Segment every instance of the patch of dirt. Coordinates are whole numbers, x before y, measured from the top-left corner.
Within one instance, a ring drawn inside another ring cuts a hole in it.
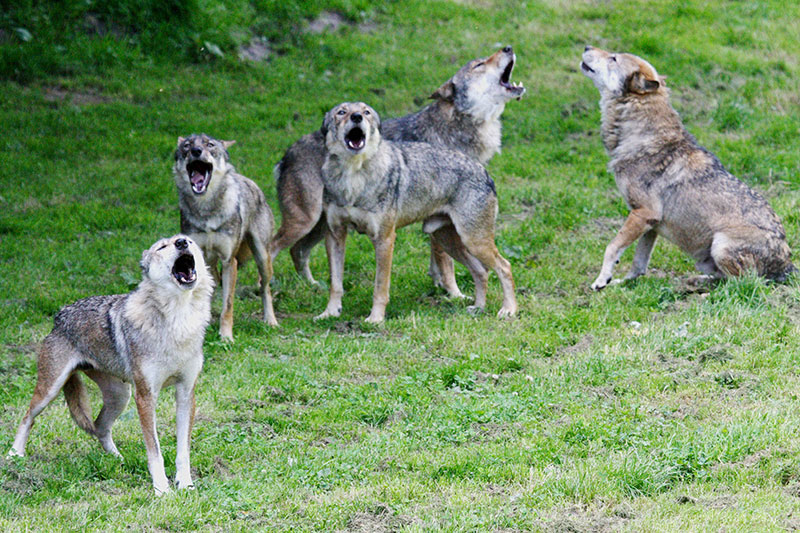
[[[348,24],[346,18],[339,13],[332,11],[323,11],[314,19],[309,22],[305,32],[315,34],[319,34],[327,32],[334,32],[343,26]]]
[[[230,470],[226,461],[220,456],[215,456],[213,466],[216,476],[222,479],[230,479],[235,476]]]
[[[558,516],[541,524],[541,530],[550,533],[603,533],[617,531],[624,527],[629,518],[621,516],[617,513],[607,514],[601,509],[589,509],[583,506],[572,506],[559,512]],[[619,513],[632,516],[632,509],[629,513]]]
[[[266,40],[262,38],[252,38],[249,43],[241,45],[238,51],[238,55],[241,60],[246,61],[258,62],[266,60],[271,53],[271,51]]]
[[[76,105],[93,105],[110,102],[109,98],[95,91],[90,90],[80,91],[71,91],[64,88],[56,86],[57,87],[45,87],[44,100],[51,102],[59,102],[66,101]]]
[[[386,533],[398,530],[413,524],[418,521],[404,515],[397,515],[391,507],[384,503],[378,503],[372,508],[362,512],[358,512],[353,515],[348,522],[345,530],[338,530],[342,533],[346,532],[351,533]]]
[[[562,347],[557,350],[558,354],[563,355],[573,355],[585,352],[591,348],[595,341],[594,335],[586,334],[574,344]]]

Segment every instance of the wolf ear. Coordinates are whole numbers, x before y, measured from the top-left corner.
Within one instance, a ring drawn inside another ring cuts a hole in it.
[[[451,103],[454,101],[456,89],[452,79],[450,79],[437,89],[429,98],[432,99],[436,99]]]
[[[140,268],[143,275],[146,275],[148,272],[150,264],[152,257],[150,250],[148,249],[143,251],[140,263]]]
[[[320,130],[320,133],[325,137],[330,128],[333,117],[332,109],[325,114]]]
[[[645,76],[640,70],[630,76],[627,86],[629,91],[639,94],[648,94],[657,91],[661,85],[660,81]]]
[[[185,138],[179,136],[177,142],[177,146],[180,146],[185,140]]]
[[[225,141],[227,140],[222,140],[221,142],[226,150],[236,142],[235,140]]]

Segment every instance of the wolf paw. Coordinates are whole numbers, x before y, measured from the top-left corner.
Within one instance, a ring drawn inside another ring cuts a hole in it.
[[[475,316],[483,313],[485,308],[474,305],[469,305],[466,309],[469,314]]]
[[[599,277],[593,282],[591,286],[592,290],[598,291],[604,288],[612,281],[612,277],[610,276],[606,278]]]
[[[497,316],[498,318],[502,319],[506,318],[510,318],[514,316],[516,311],[512,309],[504,307],[498,311]]]

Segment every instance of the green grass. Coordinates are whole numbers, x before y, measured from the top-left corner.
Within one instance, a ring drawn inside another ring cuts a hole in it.
[[[177,197],[170,172],[176,137],[198,131],[237,141],[230,154],[238,169],[261,185],[278,218],[272,167],[294,139],[320,125],[323,112],[342,100],[365,100],[386,117],[411,112],[465,61],[512,43],[520,60],[513,76],[529,89],[522,101],[509,103],[504,114],[503,152],[488,164],[500,196],[498,246],[512,264],[520,307],[518,319],[499,322],[500,284],[492,277],[487,314],[471,317],[464,302],[447,301],[427,278],[428,244],[416,226],[398,234],[387,322],[377,327],[363,322],[372,301],[373,249],[364,237],[350,236],[346,260],[344,311],[339,320],[312,321],[325,308],[326,291],[310,287],[296,276],[287,253],[277,258],[273,288],[280,327],[272,330],[260,322],[255,268],[248,264],[241,273],[232,346],[221,342],[214,324],[207,332],[191,457],[198,490],[153,499],[136,409],[129,407],[114,428],[124,463],[108,456],[72,423],[60,398],[37,419],[24,460],[0,460],[0,530],[425,531],[778,531],[800,528],[800,282],[771,286],[754,277],[728,281],[700,293],[688,283],[694,263],[666,241],[658,242],[647,278],[591,293],[605,246],[626,215],[599,139],[598,91],[576,69],[585,43],[641,54],[665,76],[688,129],[742,179],[765,194],[784,222],[792,249],[800,249],[800,117],[799,6],[775,0],[689,2],[398,2],[379,4],[343,0],[323,3],[198,2],[187,4],[193,15],[157,24],[141,13],[65,1],[63,14],[44,3],[24,2],[0,16],[0,311],[0,452],[8,448],[34,387],[36,345],[51,329],[53,313],[82,296],[125,292],[137,283],[139,254],[158,238],[178,231]],[[174,401],[168,389],[159,401],[159,432],[169,475],[174,477]],[[332,33],[302,33],[303,21],[328,7],[343,13],[348,23]],[[265,63],[239,61],[236,47],[263,35],[273,51]],[[102,35],[82,28],[88,13],[120,30]],[[316,248],[311,267],[319,279],[327,278],[324,249]],[[474,290],[466,270],[457,269],[459,284],[468,295]],[[222,57],[203,49],[207,41],[219,47]]]

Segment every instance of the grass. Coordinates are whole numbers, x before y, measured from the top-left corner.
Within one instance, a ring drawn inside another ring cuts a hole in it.
[[[765,194],[784,222],[792,249],[799,249],[800,179],[798,5],[782,2],[553,2],[429,2],[292,4],[228,2],[191,4],[194,17],[162,41],[164,29],[138,14],[76,3],[60,18],[38,3],[24,3],[0,16],[0,124],[0,308],[0,449],[8,449],[34,387],[36,344],[48,333],[58,308],[86,295],[126,292],[137,283],[139,254],[158,238],[178,231],[177,198],[171,176],[171,157],[178,136],[201,131],[237,142],[230,154],[239,171],[259,182],[278,217],[272,168],[292,141],[319,126],[324,111],[341,101],[364,99],[386,117],[417,110],[432,91],[469,59],[512,43],[520,59],[514,77],[529,89],[522,101],[509,103],[504,116],[503,152],[488,164],[500,195],[498,246],[512,264],[521,309],[517,320],[497,321],[501,287],[491,278],[488,313],[476,317],[432,287],[427,275],[427,243],[416,226],[399,232],[387,321],[378,327],[363,323],[371,302],[374,251],[366,239],[352,235],[348,244],[343,317],[315,323],[326,302],[326,291],[310,287],[295,275],[287,253],[278,257],[273,288],[280,327],[272,330],[260,322],[255,267],[247,265],[240,277],[232,346],[221,342],[214,325],[207,331],[191,457],[198,490],[153,499],[137,415],[130,406],[114,428],[124,461],[119,463],[75,427],[59,399],[37,419],[24,460],[0,460],[0,526],[1,530],[448,531],[709,531],[777,531],[800,528],[800,403],[800,284],[770,285],[750,276],[698,292],[690,283],[693,262],[666,241],[657,245],[648,277],[594,294],[589,290],[606,245],[626,215],[599,140],[598,92],[576,69],[584,43],[639,53],[665,75],[686,126],[738,176]],[[159,402],[159,431],[169,476],[174,476],[174,403],[169,389]],[[344,14],[344,26],[324,33],[303,33],[303,22],[326,7]],[[265,62],[239,61],[237,47],[263,35],[273,51]],[[105,33],[81,29],[90,10],[98,20],[121,29]],[[325,251],[317,247],[311,269],[325,280]],[[466,294],[474,289],[465,269],[456,274]]]

